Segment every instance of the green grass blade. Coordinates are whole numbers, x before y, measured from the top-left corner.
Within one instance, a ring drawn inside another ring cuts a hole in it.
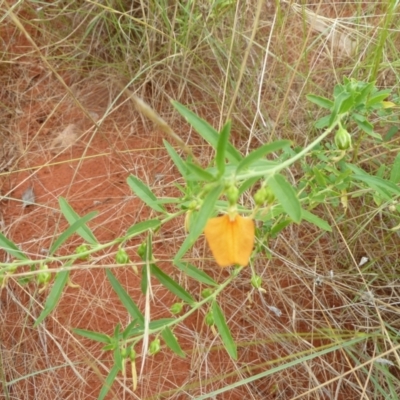
[[[302,214],[300,203],[293,188],[286,180],[282,175],[276,174],[269,179],[268,183],[285,212],[289,215],[292,220],[297,223],[300,223]]]
[[[65,198],[61,197],[60,196],[59,201],[60,209],[70,225],[72,226],[75,222],[80,220],[80,217],[73,209],[68,203]],[[98,244],[98,242],[92,231],[85,225],[77,229],[76,232],[78,234],[88,243],[93,245]]]
[[[390,174],[390,181],[394,184],[398,184],[400,181],[400,152],[399,152],[396,157],[393,163]]]
[[[238,173],[243,170],[250,167],[252,164],[269,153],[277,151],[291,144],[291,142],[287,140],[277,141],[272,143],[263,145],[246,156],[239,164],[237,168],[236,173]]]
[[[155,230],[159,228],[161,224],[161,222],[157,219],[152,219],[150,220],[149,220],[137,223],[128,228],[126,235],[130,237],[136,236],[150,229]]]
[[[183,358],[187,357],[181,348],[176,338],[171,330],[167,327],[165,327],[161,334],[166,344],[174,353]]]
[[[115,276],[106,268],[106,274],[114,290],[122,303],[132,317],[137,320],[139,325],[143,326],[144,322],[144,317],[140,310],[133,300],[121,285]]]
[[[220,307],[215,300],[212,305],[212,310],[214,321],[220,335],[225,348],[232,359],[237,360],[237,348],[236,344],[233,339],[230,331],[225,319],[225,317]]]
[[[192,265],[192,264],[181,262],[177,262],[175,265],[188,276],[198,281],[207,285],[214,286],[218,286],[218,285],[208,274]]]
[[[67,230],[62,233],[52,245],[49,251],[49,255],[53,255],[62,244],[79,229],[82,227],[83,229],[85,228],[90,229],[86,227],[86,223],[95,217],[98,213],[97,211],[92,211],[94,212],[89,213],[85,216],[75,221]]]
[[[178,102],[174,101],[172,103],[176,109],[198,133],[201,136],[216,150],[218,145],[219,135],[217,131],[210,125],[191,111]],[[241,161],[242,157],[236,148],[229,143],[227,143],[226,152],[226,156],[230,162],[236,163]]]
[[[104,400],[104,399],[111,388],[112,385],[117,375],[120,370],[118,366],[114,365],[110,371],[99,394],[98,399],[99,400]]]
[[[146,185],[139,179],[132,175],[127,178],[127,182],[131,189],[143,202],[156,211],[163,213],[167,211],[160,205],[156,197],[152,192],[147,185]]]
[[[63,290],[68,280],[69,276],[69,270],[65,270],[58,273],[55,279],[51,290],[46,300],[45,305],[43,310],[35,322],[33,327],[37,327],[55,308],[59,301],[63,292]]]
[[[202,233],[207,222],[214,210],[215,204],[222,190],[222,187],[218,185],[209,192],[205,198],[203,203],[193,222],[188,235],[184,241],[182,245],[176,254],[174,259],[174,263],[178,262],[183,256],[193,245],[197,239]]]
[[[87,330],[81,329],[75,328],[77,329],[73,329],[73,332],[79,335],[100,343],[108,344],[112,343],[110,337],[104,334]]]
[[[1,248],[8,253],[14,257],[19,259],[20,260],[29,260],[29,259],[12,241],[8,239],[1,233],[0,234],[0,248]]]
[[[152,274],[158,279],[160,283],[164,286],[171,292],[181,299],[189,304],[194,303],[194,300],[190,294],[181,286],[161,270],[155,265],[151,263],[150,269]]]

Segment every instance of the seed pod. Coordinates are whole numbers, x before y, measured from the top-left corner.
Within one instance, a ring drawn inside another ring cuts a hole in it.
[[[127,253],[124,249],[121,248],[117,251],[116,256],[116,263],[122,265],[127,264],[130,262],[129,257]]]

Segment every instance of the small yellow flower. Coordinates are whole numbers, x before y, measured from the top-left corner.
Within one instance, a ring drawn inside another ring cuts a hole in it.
[[[217,263],[221,267],[227,267],[231,265],[247,266],[254,245],[255,229],[254,220],[236,214],[232,216],[226,215],[209,219],[207,223],[204,231],[207,242]]]

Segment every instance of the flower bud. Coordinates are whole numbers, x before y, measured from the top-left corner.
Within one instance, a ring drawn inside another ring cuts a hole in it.
[[[237,202],[239,195],[239,191],[237,187],[233,185],[231,185],[226,189],[225,193],[227,198],[230,205],[235,205]]]
[[[210,326],[214,325],[214,319],[212,311],[210,311],[206,314],[205,319],[205,321],[206,325]]]
[[[119,264],[127,264],[130,262],[129,257],[127,253],[124,249],[121,248],[117,251],[116,256],[116,263]]]
[[[257,206],[262,206],[266,203],[267,204],[271,204],[275,201],[275,196],[273,192],[270,187],[262,187],[255,193],[254,198],[254,200]]]
[[[51,273],[49,272],[48,271],[48,266],[47,264],[43,264],[39,266],[39,271],[41,271],[37,276],[37,280],[38,284],[46,284],[50,281],[51,277]]]
[[[170,312],[175,315],[180,313],[182,310],[184,305],[185,304],[181,302],[179,303],[174,303],[170,308]]]
[[[161,349],[160,340],[161,339],[157,338],[150,343],[149,348],[149,355],[153,355],[157,354],[160,350]]]
[[[80,254],[82,254],[88,251],[89,249],[87,245],[86,244],[82,244],[75,249],[75,253],[79,255]],[[90,255],[82,255],[78,257],[81,260],[88,260],[89,256]]]
[[[144,242],[138,247],[137,251],[138,255],[143,259],[147,258],[146,257],[147,246],[146,242]]]
[[[202,289],[201,296],[202,298],[206,298],[212,295],[213,291],[211,290],[213,289],[207,288],[203,290]]]
[[[251,283],[254,288],[259,289],[261,288],[262,283],[262,279],[261,277],[257,275],[253,275],[251,279]]]
[[[335,135],[334,139],[336,147],[341,150],[346,150],[350,148],[351,148],[352,142],[351,137],[347,130],[341,126],[340,126],[338,130]]]

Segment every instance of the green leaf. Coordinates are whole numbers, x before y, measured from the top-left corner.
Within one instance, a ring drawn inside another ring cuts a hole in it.
[[[29,259],[12,241],[8,239],[1,233],[0,234],[0,247],[8,253],[14,257],[20,260],[24,261]]]
[[[156,219],[152,219],[146,221],[140,222],[133,225],[127,230],[126,236],[132,237],[140,234],[150,229],[155,230],[159,228],[161,224],[160,220]]]
[[[391,170],[390,177],[390,181],[395,184],[399,183],[400,181],[400,153],[398,153],[393,163]]]
[[[163,318],[149,322],[149,329],[155,331],[153,330],[158,330],[176,321],[176,319],[172,318]]]
[[[370,136],[376,139],[381,140],[382,140],[382,138],[380,134],[374,132],[373,125],[364,118],[364,120],[360,120],[355,117],[356,125],[357,123],[358,127]]]
[[[400,188],[390,181],[374,176],[366,175],[352,175],[352,179],[365,182],[369,187],[377,191],[382,195],[388,200],[391,200],[391,196],[390,193],[394,194],[398,196],[400,195]]]
[[[32,327],[37,327],[55,308],[57,306],[69,277],[69,270],[65,270],[58,273],[57,274],[50,292],[46,300],[44,308]]]
[[[211,190],[206,196],[200,209],[195,218],[193,218],[189,233],[182,245],[176,254],[174,259],[174,263],[178,262],[183,256],[193,245],[197,239],[202,233],[207,222],[214,210],[215,204],[222,191],[222,187],[218,185]]]
[[[164,145],[169,155],[180,173],[182,177],[186,179],[187,175],[187,168],[185,163],[178,154],[172,146],[165,140],[163,140]]]
[[[207,285],[214,286],[218,286],[218,285],[208,274],[189,263],[179,262],[175,263],[175,265],[188,276],[198,281]]]
[[[279,150],[291,144],[291,142],[287,140],[278,141],[268,144],[266,144],[260,147],[253,151],[244,158],[239,164],[237,168],[236,173],[237,174],[244,169],[249,168],[253,163],[257,161],[261,158],[268,154]]]
[[[214,321],[220,335],[225,348],[232,359],[237,360],[237,348],[236,344],[233,339],[230,331],[227,325],[224,314],[216,301],[214,301],[212,305],[212,310]]]
[[[172,103],[175,108],[200,135],[216,150],[217,148],[219,136],[218,132],[213,128],[205,121],[199,117],[194,113],[188,109],[178,102],[174,101]],[[242,157],[236,148],[229,143],[227,143],[226,152],[226,156],[230,162],[236,163],[240,161]]]
[[[386,142],[390,141],[393,137],[393,136],[397,134],[399,130],[399,127],[395,126],[391,126],[393,127],[390,127],[383,140]]]
[[[99,394],[98,399],[99,400],[104,400],[104,399],[111,388],[112,385],[114,381],[120,370],[121,369],[117,366],[119,365],[114,365],[110,371]]]
[[[195,176],[195,180],[197,180],[211,182],[215,180],[215,178],[213,175],[202,168],[192,163],[188,162],[187,161],[186,165],[189,171]]]
[[[155,265],[151,264],[150,268],[153,275],[158,279],[160,283],[164,286],[171,292],[181,299],[189,304],[193,304],[194,300],[188,292],[181,286],[170,277],[161,270]]]
[[[108,278],[114,290],[122,303],[132,317],[137,320],[139,325],[144,326],[144,317],[140,310],[133,300],[121,285],[115,276],[107,268],[105,271]]]
[[[52,245],[49,251],[49,256],[53,255],[62,244],[79,229],[82,227],[83,228],[87,228],[86,223],[87,222],[94,218],[98,213],[97,211],[92,211],[94,212],[89,213],[85,216],[75,221],[67,230],[62,233]]]
[[[282,175],[277,174],[268,179],[268,184],[274,193],[279,202],[285,211],[294,222],[300,223],[302,214],[300,203],[293,188],[286,180]]]
[[[186,356],[184,352],[182,350],[179,344],[172,331],[167,327],[165,327],[161,334],[166,344],[174,353],[183,358],[187,357]]]
[[[148,186],[144,184],[141,180],[136,177],[132,175],[128,177],[127,182],[131,189],[143,202],[156,211],[163,213],[167,211],[160,205],[156,197],[148,187]]]
[[[231,127],[231,123],[229,120],[224,126],[220,132],[217,144],[216,155],[216,163],[218,171],[219,176],[223,175],[225,171],[225,159],[226,149],[229,142],[229,139]]]
[[[350,99],[351,103],[353,100],[348,92],[341,92],[335,99],[334,104],[330,118],[329,122],[329,126],[333,126],[332,125],[336,120],[337,119],[339,114],[343,112],[341,108],[346,108]]]
[[[258,183],[259,177],[252,177],[254,178],[249,178],[244,181],[239,188],[239,196],[243,194],[246,190],[253,186],[257,181]]]
[[[310,94],[305,97],[309,100],[309,101],[317,105],[322,108],[325,108],[330,110],[333,106],[334,103],[330,100],[326,98],[323,97]]]
[[[330,225],[325,221],[314,214],[306,210],[302,209],[302,219],[303,219],[315,225],[321,229],[332,233],[332,229]]]
[[[100,343],[109,344],[111,343],[111,338],[103,333],[95,332],[87,330],[75,328],[74,330],[73,328],[73,332],[79,335]]]
[[[387,89],[385,90],[379,91],[372,95],[371,96],[368,100],[366,104],[367,107],[370,107],[379,103],[380,103],[386,99],[391,93],[391,89]]]
[[[73,209],[63,197],[60,197],[59,200],[60,209],[70,225],[71,226],[78,221],[82,219]],[[76,233],[80,235],[86,242],[92,245],[98,244],[98,242],[92,231],[85,224],[76,230]]]
[[[317,129],[322,129],[328,127],[330,123],[332,113],[317,120],[314,125]]]

